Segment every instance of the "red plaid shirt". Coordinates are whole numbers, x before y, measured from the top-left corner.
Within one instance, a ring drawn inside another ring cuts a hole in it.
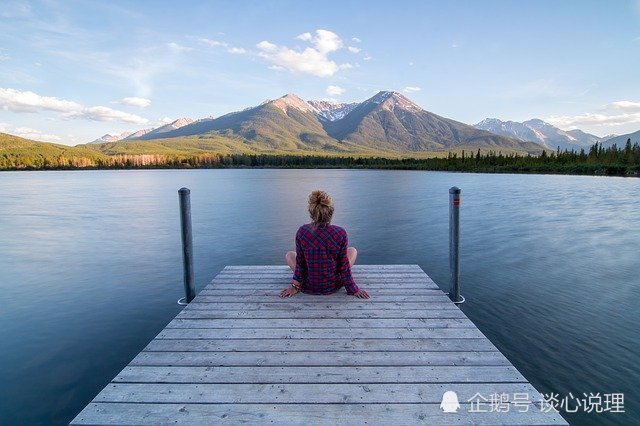
[[[345,229],[335,225],[327,225],[315,227],[311,223],[300,226],[296,234],[296,267],[293,279],[302,284],[301,292],[315,294],[332,294],[344,285],[348,294],[355,294],[359,290],[354,281],[351,273],[349,261],[347,257],[348,238]]]

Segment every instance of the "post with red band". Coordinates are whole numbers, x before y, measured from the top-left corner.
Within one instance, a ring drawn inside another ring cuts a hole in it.
[[[460,197],[461,189],[455,186],[449,189],[450,196],[449,217],[449,238],[450,260],[450,287],[449,296],[452,301],[457,304],[461,303],[465,300],[460,294],[459,271],[460,267],[459,256],[459,223]]]

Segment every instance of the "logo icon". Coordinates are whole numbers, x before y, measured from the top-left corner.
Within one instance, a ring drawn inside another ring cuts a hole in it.
[[[460,407],[457,394],[453,391],[446,391],[443,395],[441,404],[440,405],[440,409],[445,413],[456,413]]]

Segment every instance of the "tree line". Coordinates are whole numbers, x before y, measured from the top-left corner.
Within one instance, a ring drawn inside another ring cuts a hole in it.
[[[232,154],[200,153],[177,155],[151,154],[107,156],[103,155],[75,156],[34,154],[30,155],[0,154],[0,169],[8,170],[63,169],[122,169],[145,168],[240,168],[244,167],[275,168],[359,168],[507,173],[551,173],[628,176],[640,176],[640,146],[629,139],[624,147],[619,148],[615,145],[606,148],[597,142],[589,150],[544,152],[540,155],[503,154],[497,151],[449,153],[446,158],[389,158],[379,157],[310,155],[294,154]]]

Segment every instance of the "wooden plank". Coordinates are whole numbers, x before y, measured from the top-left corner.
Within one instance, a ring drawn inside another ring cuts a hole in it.
[[[290,281],[285,282],[263,283],[246,282],[238,283],[213,283],[206,286],[202,291],[237,290],[281,290],[290,286]],[[400,293],[406,290],[440,290],[438,287],[433,285],[422,283],[409,284],[403,283],[399,289],[395,284],[385,283],[374,284],[364,283],[357,283],[359,288],[363,288],[368,291],[372,290],[384,292],[391,292]]]
[[[395,339],[418,338],[480,338],[485,336],[475,328],[368,328],[334,329],[291,328],[235,329],[183,329],[167,328],[158,333],[158,338],[169,339],[238,339],[255,338],[286,339],[349,338],[382,338]]]
[[[460,402],[469,402],[478,393],[488,398],[492,394],[507,394],[511,396],[516,393],[526,393],[533,404],[544,401],[542,397],[529,383],[477,383],[469,384],[465,383],[443,384],[438,383],[422,384],[400,384],[396,383],[378,384],[333,384],[329,393],[325,384],[291,384],[287,383],[271,384],[196,384],[184,383],[158,384],[114,383],[107,387],[95,398],[96,402],[155,403],[256,404],[262,403],[271,404],[287,403],[298,404],[339,404],[362,403],[370,404],[391,403],[427,403],[440,404],[443,394],[448,391],[455,391]],[[511,409],[517,409],[517,404],[511,404]]]
[[[363,310],[369,310],[374,309],[379,311],[390,310],[399,310],[403,309],[412,310],[424,310],[425,312],[431,310],[460,310],[452,302],[422,302],[418,303],[404,302],[379,302],[368,300],[367,303],[345,303],[342,301],[334,301],[330,302],[324,301],[309,303],[298,302],[295,297],[287,299],[292,303],[259,302],[247,303],[231,303],[201,302],[197,297],[184,309],[197,310],[271,310],[273,309],[285,312],[290,311],[297,311],[309,309],[327,309],[332,310],[336,309]]]
[[[137,424],[146,425],[169,424],[186,425],[217,424],[221,422],[257,424],[255,423],[297,424],[362,425],[364,419],[372,419],[379,424],[416,424],[421,423],[436,425],[457,423],[474,424],[522,424],[526,425],[567,424],[558,413],[543,413],[538,409],[531,409],[524,413],[513,410],[505,412],[469,412],[470,404],[463,403],[457,413],[443,413],[437,404],[307,404],[303,405],[291,404],[169,404],[91,403],[74,419],[73,424]]]
[[[361,273],[382,271],[385,272],[410,272],[427,274],[417,265],[365,265],[357,264],[351,267],[352,273]],[[267,273],[284,272],[292,272],[288,265],[249,265],[247,266],[226,266],[220,273],[235,272],[240,272],[244,273],[251,272]]]
[[[398,366],[391,368],[384,366],[332,366],[326,367],[320,366],[252,367],[227,367],[209,366],[205,367],[157,366],[127,366],[114,378],[113,382],[140,383],[454,383],[487,383],[496,382],[527,383],[526,379],[512,366]]]
[[[477,352],[481,351],[494,352],[498,350],[487,338],[443,339],[314,339],[288,339],[284,340],[270,339],[165,339],[157,338],[150,342],[144,350],[149,351],[167,351],[171,352],[182,351],[238,352],[249,351],[274,352],[285,351],[291,352],[298,351],[322,350],[326,352],[353,351],[383,351],[387,352],[410,351],[430,352],[441,351],[449,351]]]
[[[198,296],[253,296],[270,297],[274,295],[278,295],[287,286],[275,286],[269,289],[223,289],[211,288],[203,289]],[[367,288],[368,293],[371,295],[396,295],[400,294],[404,296],[442,296],[443,292],[438,289],[405,289],[399,290],[398,288],[376,289]]]
[[[262,423],[335,424],[391,423],[396,424],[424,422],[428,424],[471,423],[547,424],[564,423],[557,413],[540,413],[538,393],[466,316],[417,265],[356,265],[351,269],[356,283],[372,295],[372,299],[364,300],[347,295],[344,289],[327,296],[300,294],[286,300],[278,297],[279,291],[290,283],[292,272],[286,265],[272,266],[228,266],[181,312],[158,335],[73,421],[78,424],[209,424],[221,421]],[[513,405],[510,412],[470,413],[469,399],[483,391],[488,399],[491,394],[529,393],[533,399],[526,407]],[[443,393],[450,390],[457,391],[462,408],[455,414],[443,414],[439,407]]]
[[[206,288],[200,291],[199,296],[256,296],[269,297],[280,294],[282,290],[289,286],[273,285],[264,289],[238,288],[239,287],[231,288],[221,289],[214,286]],[[401,294],[404,296],[442,296],[442,290],[438,289],[420,288],[399,288],[396,286],[389,286],[381,288],[374,288],[366,287],[368,294],[385,295],[392,295]]]
[[[344,351],[329,353],[322,350],[315,352],[311,351],[281,352],[224,352],[220,353],[204,352],[158,352],[144,351],[137,355],[129,365],[146,366],[259,366],[263,367],[272,366],[276,367],[285,366],[427,366],[455,366],[459,365],[490,366],[510,365],[509,361],[499,352],[424,352],[412,351],[384,352],[362,351]]]
[[[371,281],[408,282],[433,283],[433,281],[427,275],[417,275],[410,277],[400,277],[394,274],[354,274],[353,278],[358,281]],[[219,275],[210,281],[228,281],[232,282],[255,281],[289,281],[293,277],[293,273],[287,273],[289,274],[267,275],[247,275],[239,276]]]
[[[216,279],[228,278],[261,279],[259,278],[272,279],[290,279],[294,273],[290,271],[288,273],[282,272],[276,272],[270,273],[266,272],[224,272],[219,274]],[[354,279],[361,279],[370,278],[385,279],[389,278],[398,279],[416,279],[421,280],[428,279],[424,273],[410,272],[370,272],[366,273],[353,273],[352,275]]]
[[[284,311],[280,310],[271,310],[267,311],[261,310],[221,311],[209,310],[183,309],[175,318],[207,318],[212,319],[235,318],[257,318],[265,319],[284,318],[294,318],[298,319],[307,318],[353,318],[384,318],[388,319],[393,318],[436,319],[463,318],[467,318],[465,314],[461,311],[456,309],[438,310],[386,310],[382,311],[373,309],[365,310],[325,310],[321,309],[291,310]]]
[[[301,328],[310,329],[319,328],[324,329],[328,328],[339,329],[368,328],[467,328],[476,328],[470,320],[457,318],[451,319],[429,319],[423,318],[401,319],[375,318],[371,319],[353,318],[301,318],[293,319],[289,318],[271,319],[267,322],[263,319],[249,319],[245,318],[227,319],[181,318],[175,318],[165,328],[170,329],[204,328],[211,329],[250,329]]]
[[[355,304],[364,304],[378,302],[382,302],[386,303],[391,302],[435,302],[439,303],[451,301],[445,294],[437,295],[421,296],[399,295],[379,295],[373,294],[371,299],[362,299],[347,295],[346,293],[336,293],[329,295],[313,295],[301,293],[295,295],[295,298],[280,298],[276,291],[270,296],[250,296],[234,295],[236,296],[222,295],[211,296],[205,295],[200,295],[196,296],[196,300],[200,303],[211,302],[221,303],[228,302],[236,303],[241,302],[247,303],[256,302],[265,302],[287,304],[295,300],[295,303],[325,303],[329,300],[337,300],[346,305]]]

